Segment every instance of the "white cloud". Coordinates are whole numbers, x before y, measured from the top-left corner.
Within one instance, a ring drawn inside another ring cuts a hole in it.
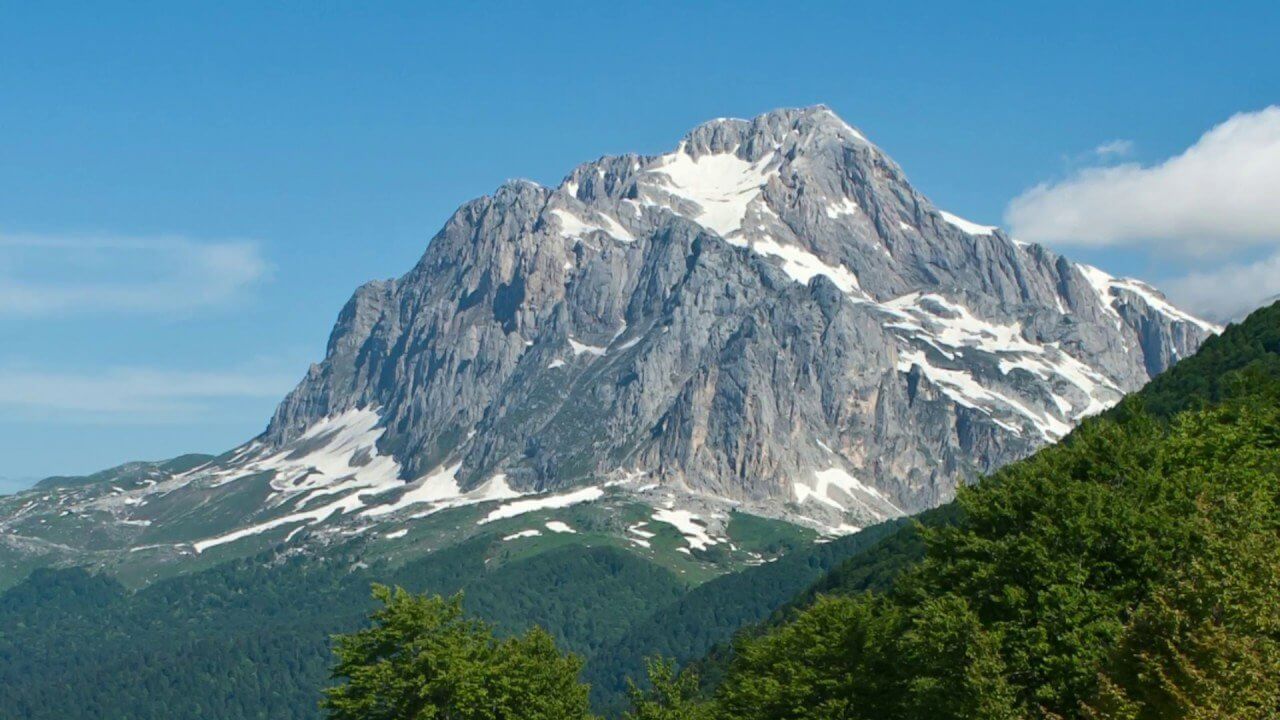
[[[1103,160],[1127,156],[1132,153],[1134,146],[1133,141],[1125,139],[1116,139],[1101,144],[1094,148],[1093,154]]]
[[[1080,170],[1061,182],[1040,184],[1012,200],[1004,217],[1013,235],[1024,240],[1064,245],[1096,246],[1137,245],[1172,249],[1188,255],[1223,254],[1280,241],[1280,107],[1273,106],[1257,112],[1238,114],[1207,132],[1191,148],[1157,165],[1145,167],[1132,163]]]
[[[1280,292],[1280,252],[1255,262],[1244,264],[1229,264],[1209,270],[1196,272],[1161,283],[1163,291],[1176,303],[1203,316],[1222,321],[1240,319],[1251,310],[1276,299]]]
[[[175,314],[233,303],[267,274],[270,267],[255,243],[244,241],[199,242],[179,237],[149,238],[70,237],[0,234],[0,315],[39,316],[90,313]]]
[[[111,368],[97,372],[54,371],[36,369],[0,367],[0,415],[52,417],[89,421],[164,422],[201,415],[221,400],[280,398],[297,379],[282,373],[253,370],[205,371],[177,371],[136,367]]]

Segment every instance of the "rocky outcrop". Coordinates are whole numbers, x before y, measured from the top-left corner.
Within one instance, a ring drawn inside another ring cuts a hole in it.
[[[900,168],[862,135],[824,107],[772,112],[752,120],[717,120],[695,129],[668,155],[607,157],[578,167],[555,189],[517,180],[461,207],[431,241],[418,265],[400,279],[363,285],[341,311],[326,356],[281,404],[260,442],[283,447],[324,418],[369,408],[382,416],[378,452],[395,457],[406,481],[457,462],[463,490],[500,474],[519,492],[545,492],[641,471],[658,483],[830,523],[859,523],[932,506],[951,497],[957,484],[1063,436],[1082,416],[1098,412],[1196,348],[1214,328],[1173,308],[1157,292],[941,212],[911,186]]]

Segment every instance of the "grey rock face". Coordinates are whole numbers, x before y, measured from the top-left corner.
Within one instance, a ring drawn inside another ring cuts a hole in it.
[[[832,525],[862,523],[943,503],[966,480],[1030,453],[1196,349],[1214,328],[1171,307],[1157,292],[942,213],[912,187],[894,161],[824,107],[776,111],[751,120],[718,120],[698,127],[668,155],[607,157],[578,167],[556,189],[515,181],[458,209],[406,276],[360,287],[338,317],[325,357],[281,403],[259,443],[265,448],[284,448],[320,421],[358,408],[381,415],[378,453],[394,457],[406,482],[460,462],[457,479],[464,492],[500,475],[517,491],[545,493],[644,471],[652,482]]]

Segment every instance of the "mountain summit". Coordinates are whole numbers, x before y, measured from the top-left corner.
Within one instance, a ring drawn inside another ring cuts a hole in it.
[[[679,528],[692,553],[720,542],[725,509],[732,507],[840,532],[944,502],[961,483],[1063,437],[1081,418],[1099,412],[1194,350],[1218,328],[1180,311],[1145,283],[1116,277],[939,210],[912,187],[901,169],[866,137],[823,106],[773,111],[750,120],[721,119],[696,127],[667,155],[604,157],[576,168],[555,188],[517,180],[458,208],[407,275],[361,286],[340,313],[323,359],[283,401],[262,436],[196,468],[160,469],[115,492],[92,484],[62,493],[59,507],[112,525],[121,547],[151,543],[202,551],[249,538],[290,537],[302,528],[342,533],[397,527],[447,508],[487,503],[483,523],[545,508],[624,496],[652,507],[651,520]],[[186,530],[149,538],[159,524],[197,518]]]

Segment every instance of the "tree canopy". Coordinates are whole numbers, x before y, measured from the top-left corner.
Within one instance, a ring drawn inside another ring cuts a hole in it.
[[[740,720],[899,718],[1263,718],[1280,714],[1280,528],[1280,410],[1270,404],[1247,401],[1179,416],[1170,427],[1142,417],[1089,423],[1071,442],[1046,450],[960,493],[961,521],[925,531],[927,555],[885,595],[825,596],[767,634],[743,641],[715,698],[719,717]]]
[[[336,639],[334,677],[343,682],[326,690],[322,706],[334,720],[569,720],[589,718],[587,687],[577,679],[582,663],[576,656],[560,654],[549,634],[536,628],[520,635],[498,640],[489,625],[464,617],[460,595],[447,600],[439,596],[415,595],[404,590],[375,585],[373,596],[383,604],[371,615],[372,626]]]

